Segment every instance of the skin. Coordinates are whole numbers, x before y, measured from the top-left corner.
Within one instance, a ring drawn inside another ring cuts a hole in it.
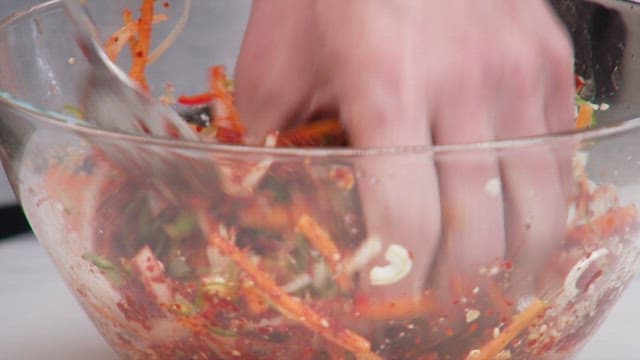
[[[248,123],[253,139],[262,139],[267,130],[289,126],[323,115],[336,115],[344,122],[356,147],[377,147],[472,143],[569,130],[573,127],[573,56],[570,40],[546,0],[423,1],[405,0],[255,0],[236,71],[237,101],[241,117]],[[398,284],[382,287],[371,286],[365,277],[363,289],[385,298],[401,292],[415,294],[426,285],[447,290],[454,274],[464,276],[511,253],[528,253],[528,266],[538,266],[564,233],[566,202],[569,195],[570,157],[563,149],[539,147],[501,157],[490,151],[458,154],[433,161],[427,154],[359,160],[356,165],[369,181],[359,181],[370,232],[379,235],[385,244],[398,243],[411,251],[414,263],[410,274]],[[498,193],[487,191],[487,183],[498,181]],[[385,264],[382,255],[373,265]]]

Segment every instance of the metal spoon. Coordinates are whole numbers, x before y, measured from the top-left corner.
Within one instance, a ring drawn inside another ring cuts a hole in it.
[[[173,109],[147,94],[110,60],[100,45],[97,28],[89,13],[86,5],[77,0],[63,0],[68,14],[75,26],[77,41],[90,65],[87,75],[87,93],[84,105],[84,119],[100,128],[116,132],[159,137],[167,137],[191,140],[198,140],[197,136],[186,123]],[[153,146],[143,142],[123,140],[116,136],[89,139],[89,142],[97,147],[111,164],[122,171],[124,175],[145,181],[160,189],[180,188],[201,191],[211,184],[210,176],[196,176],[203,171],[210,171],[212,164],[210,160],[197,159],[182,152],[178,148]]]
[[[76,40],[91,65],[88,76],[88,91],[85,107],[85,117],[87,121],[103,129],[134,134],[197,140],[197,136],[187,124],[173,109],[147,94],[110,60],[100,45],[97,27],[91,17],[86,5],[79,0],[63,0],[66,10],[76,29]]]

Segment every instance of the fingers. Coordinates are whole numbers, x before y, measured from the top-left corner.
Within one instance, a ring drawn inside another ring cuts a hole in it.
[[[569,37],[563,29],[555,23],[555,19],[551,19],[554,23],[549,24],[548,28],[552,31],[551,35],[554,41],[541,41],[544,51],[548,54],[547,63],[548,75],[543,83],[544,99],[544,114],[547,124],[547,128],[550,132],[557,133],[566,132],[575,128],[574,111],[575,88],[573,56],[572,47]],[[566,143],[552,149],[556,159],[560,179],[564,196],[568,198],[572,196],[575,189],[572,159],[576,144]]]
[[[443,214],[443,238],[437,263],[431,275],[431,285],[439,292],[456,296],[451,284],[455,278],[462,278],[483,266],[490,265],[504,257],[515,256],[524,269],[538,269],[550,251],[562,242],[566,223],[566,203],[570,186],[571,166],[569,147],[554,148],[550,145],[536,147],[512,148],[496,151],[478,149],[468,153],[439,154],[437,165],[439,176]],[[485,63],[478,63],[479,71],[465,71],[465,79],[449,77],[451,84],[465,84],[457,89],[445,86],[440,88],[442,95],[433,102],[439,105],[434,124],[434,141],[441,144],[464,143],[539,135],[568,129],[572,121],[570,96],[573,90],[567,86],[572,73],[565,57],[570,56],[561,37],[557,52],[547,57],[550,45],[538,46],[537,35],[533,35],[516,31],[494,38],[498,45],[484,50],[493,56],[478,57]],[[521,42],[522,39],[534,39],[533,43]]]
[[[512,151],[502,157],[501,166],[504,181],[506,230],[510,255],[520,264],[520,272],[525,276],[536,276],[535,269],[541,269],[552,250],[561,245],[565,233],[567,214],[567,199],[562,187],[561,178],[554,153],[546,145],[539,148]],[[526,270],[532,270],[531,274]]]
[[[547,142],[518,149],[511,149],[501,154],[501,170],[503,181],[508,256],[519,264],[520,271],[513,274],[513,292],[520,294],[538,290],[543,284],[530,281],[540,277],[541,272],[553,251],[563,244],[566,227],[568,202],[573,186],[572,154],[575,150],[571,144],[557,144]],[[520,101],[518,106],[503,107],[497,128],[497,138],[511,138],[569,131],[573,128],[573,78],[571,49],[565,37],[550,17],[545,29],[553,37],[539,39],[536,46],[538,53],[533,52],[528,48],[519,50],[522,62],[530,72],[522,72],[514,86],[504,85],[505,90],[527,101]],[[518,123],[517,127],[508,125]],[[545,56],[536,56],[539,52]]]
[[[303,107],[316,94],[312,91],[317,86],[312,45],[309,40],[310,35],[301,30],[305,28],[302,23],[304,10],[302,2],[278,1],[254,1],[252,11],[236,67],[235,76],[235,87],[236,103],[240,116],[248,126],[247,139],[252,143],[260,143],[268,131],[281,128],[298,117],[303,118]],[[272,15],[291,12],[298,15],[282,17]]]
[[[430,275],[430,286],[449,303],[453,299],[459,299],[463,296],[462,292],[471,290],[473,284],[460,284],[460,279],[467,279],[481,267],[490,265],[504,256],[505,247],[504,218],[499,163],[495,154],[490,150],[476,150],[438,154],[437,162],[443,219],[442,239],[437,263]],[[481,83],[481,74],[477,74],[477,78],[467,78],[464,89],[458,88],[454,103],[446,99],[438,100],[439,106],[434,127],[434,142],[441,144],[455,144],[485,141],[494,137],[491,113],[492,105],[487,102],[485,96],[478,96],[476,84]]]
[[[546,2],[498,2],[465,4],[456,18],[435,18],[427,22],[411,7],[390,13],[381,1],[363,9],[355,2],[333,4],[343,10],[339,13],[325,1],[306,8],[305,2],[275,1],[256,1],[236,70],[236,91],[238,108],[254,139],[260,140],[264,133],[321,111],[337,112],[347,128],[355,148],[424,145],[433,139],[438,144],[466,143],[544,134],[572,128],[572,68],[569,41],[552,16]],[[531,262],[543,261],[544,255],[563,236],[565,200],[571,188],[571,148],[538,147],[519,150],[494,151],[490,149],[438,154],[437,165],[428,153],[363,156],[353,160],[361,175],[359,182],[369,233],[380,236],[386,248],[399,244],[412,254],[412,268],[399,282],[379,287],[369,277],[369,269],[386,264],[382,256],[361,276],[364,289],[377,295],[418,294],[428,274],[437,287],[448,286],[454,272],[463,275],[504,257],[508,253],[532,254]],[[424,4],[422,10],[449,6]],[[452,27],[452,22],[478,30],[469,33],[464,26]],[[280,13],[294,13],[301,16],[275,17]],[[274,46],[290,51],[274,51]],[[438,263],[432,262],[439,250]]]
[[[411,264],[409,272],[399,280],[379,286],[375,284],[385,280],[373,277],[372,267],[386,266],[386,261],[381,257],[375,260],[363,273],[361,289],[369,294],[381,299],[395,299],[399,297],[408,297],[419,296],[437,250],[441,223],[440,204],[436,172],[432,160],[428,154],[397,154],[399,155],[379,156],[362,159],[357,162],[358,171],[363,174],[359,180],[359,185],[369,234],[380,237],[385,252],[391,245],[399,245],[410,253]]]
[[[383,242],[383,252],[393,245],[398,245],[407,250],[411,256],[411,266],[409,272],[398,281],[382,284],[375,278],[373,268],[387,265],[384,258],[380,257],[363,272],[361,290],[379,299],[419,296],[437,249],[440,232],[440,206],[437,177],[431,154],[421,151],[414,154],[408,153],[368,156],[358,159],[356,165],[361,175],[359,183],[369,234],[377,235]],[[367,80],[367,88],[353,89],[358,96],[346,97],[340,112],[351,134],[356,147],[384,147],[409,144],[418,145],[428,143],[430,138],[422,101],[418,101],[414,94],[419,92],[408,87],[404,90],[388,93],[389,88],[382,78]]]
[[[519,271],[513,274],[512,291],[519,294],[536,291],[535,284],[530,280],[537,278],[553,250],[562,244],[566,226],[568,194],[566,190],[571,172],[570,149],[566,147],[555,147],[553,143],[543,143],[520,148],[513,148],[502,151],[500,155],[500,165],[504,193],[507,257],[519,265]],[[545,94],[539,89],[524,89],[532,101],[522,102],[520,106],[505,111],[502,121],[511,121],[515,118],[523,125],[521,130],[512,129],[508,132],[504,132],[507,126],[498,126],[497,136],[502,138],[544,134],[549,131],[546,113],[554,110],[548,110],[543,107]],[[567,169],[570,173],[562,172]]]
[[[530,283],[529,278],[536,277],[536,269],[542,269],[552,251],[562,244],[566,228],[567,206],[573,187],[572,155],[575,150],[571,144],[554,144],[550,142],[504,152],[501,156],[501,169],[503,180],[507,242],[509,254],[521,267],[520,274],[514,274],[515,278],[529,277],[526,281],[514,281],[514,291],[521,292],[534,290],[522,288],[521,284]],[[529,72],[521,72],[515,86],[504,85],[506,90],[521,99],[518,106],[503,107],[497,129],[497,137],[508,138],[563,132],[573,129],[573,101],[574,95],[572,53],[568,38],[553,16],[537,16],[542,23],[531,24],[529,30],[535,46],[519,49],[521,62]],[[539,11],[549,11],[542,7]],[[515,123],[520,126],[508,126]],[[541,26],[546,31],[540,32]]]
[[[561,243],[566,219],[566,208],[564,191],[556,157],[552,145],[542,144],[527,147],[506,149],[500,152],[500,166],[504,195],[506,236],[509,256],[515,256],[519,264],[540,265],[550,250]],[[546,93],[533,76],[544,73],[545,64],[532,57],[528,49],[521,49],[521,61],[530,69],[538,69],[530,73],[522,71],[510,77],[516,81],[502,83],[503,97],[510,93],[513,106],[504,106],[500,108],[499,115],[496,119],[496,137],[500,139],[521,137],[545,134],[549,131],[545,105]]]

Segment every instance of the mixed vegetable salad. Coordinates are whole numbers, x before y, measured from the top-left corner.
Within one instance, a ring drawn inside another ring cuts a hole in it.
[[[613,186],[593,184],[585,174],[586,159],[576,155],[575,170],[579,189],[572,203],[566,241],[549,263],[549,273],[566,275],[558,293],[545,298],[512,298],[509,291],[517,265],[506,259],[479,270],[475,277],[458,281],[454,303],[444,303],[434,289],[427,288],[420,294],[390,300],[368,297],[357,290],[361,275],[384,283],[410,261],[411,254],[401,246],[384,249],[381,240],[367,234],[355,172],[351,164],[276,163],[266,160],[251,164],[219,163],[214,170],[216,176],[205,196],[121,173],[102,183],[95,196],[95,209],[91,249],[82,254],[84,261],[107,282],[118,297],[115,314],[88,300],[83,304],[103,331],[117,334],[106,338],[124,356],[136,358],[209,359],[513,359],[535,358],[572,348],[581,338],[586,314],[605,310],[586,295],[603,276],[602,267],[624,260],[615,250],[637,231],[637,208],[620,204]],[[211,67],[209,90],[201,94],[162,98],[187,108],[182,114],[204,141],[243,145],[246,130],[234,106],[233,85],[222,66]],[[130,77],[146,88],[145,68],[171,44],[163,41],[160,51],[151,51],[152,26],[167,19],[155,10],[171,3],[143,0],[139,19],[129,9],[123,13],[124,24],[104,45],[113,61],[128,47],[133,57]],[[326,119],[267,136],[263,145],[273,147],[349,146],[348,134],[337,119]],[[61,183],[85,187],[98,171],[118,171],[118,166],[96,148],[92,157],[49,169],[47,191],[55,197]],[[594,105],[578,96],[576,126],[583,129],[595,123]],[[376,255],[398,260],[399,270],[374,267],[369,275],[361,271]],[[59,199],[69,206],[82,206],[82,193],[77,200]],[[585,80],[576,77],[578,95]],[[69,212],[69,223],[73,225],[73,214]],[[185,1],[186,15],[191,1]],[[187,20],[185,14],[178,28]],[[598,284],[603,292],[607,285]]]

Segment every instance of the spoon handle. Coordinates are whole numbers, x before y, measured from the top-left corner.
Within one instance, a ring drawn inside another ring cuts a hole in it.
[[[87,7],[81,0],[63,0],[68,15],[76,29],[76,40],[91,67],[87,76],[87,94],[85,108],[85,115],[87,121],[107,130],[143,135],[153,135],[163,137],[176,137],[195,141],[198,137],[174,110],[155,99],[130,79],[128,75],[110,60],[100,44],[97,27],[91,17]]]

